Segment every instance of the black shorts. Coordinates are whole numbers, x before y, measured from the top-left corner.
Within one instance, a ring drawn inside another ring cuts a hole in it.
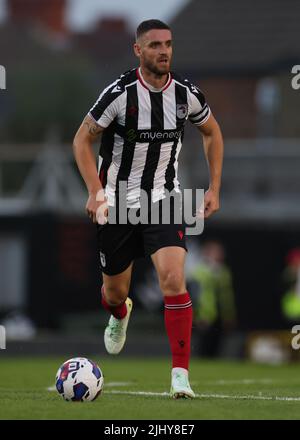
[[[185,234],[186,226],[184,222],[176,223],[173,218],[173,210],[171,206],[170,221],[168,224],[163,224],[160,216],[158,224],[151,224],[151,221],[147,224],[139,223],[135,225],[130,223],[124,224],[113,224],[107,223],[104,225],[97,225],[98,256],[99,256],[101,271],[108,275],[115,275],[123,272],[136,259],[146,257],[151,255],[161,248],[171,246],[177,246],[187,250]]]

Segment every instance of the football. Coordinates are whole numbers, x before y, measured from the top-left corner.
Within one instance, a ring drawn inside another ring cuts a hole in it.
[[[59,369],[56,375],[56,388],[58,392],[63,398],[64,400],[69,401],[78,402],[93,401],[100,395],[103,388],[104,381],[102,372],[98,365],[89,359],[79,357],[77,358],[73,358],[65,362]]]

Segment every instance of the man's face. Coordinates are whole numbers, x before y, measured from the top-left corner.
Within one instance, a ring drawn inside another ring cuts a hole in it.
[[[169,73],[171,64],[172,52],[172,36],[170,30],[153,29],[140,36],[134,47],[135,54],[140,58],[141,67],[144,67],[153,73],[160,76]]]

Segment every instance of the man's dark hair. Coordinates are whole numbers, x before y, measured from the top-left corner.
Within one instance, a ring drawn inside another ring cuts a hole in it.
[[[141,22],[137,28],[136,33],[136,39],[137,39],[142,35],[147,32],[153,29],[164,29],[171,30],[169,26],[165,23],[159,20],[155,19],[152,19],[148,20]]]

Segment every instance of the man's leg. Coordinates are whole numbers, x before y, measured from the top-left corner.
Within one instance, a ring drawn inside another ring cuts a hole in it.
[[[103,285],[101,290],[102,296],[102,304],[105,309],[118,319],[122,319],[126,315],[126,311],[125,302],[128,296],[131,279],[133,262],[124,272],[116,275],[107,275],[103,273]]]
[[[159,279],[159,283],[164,297],[165,307],[165,324],[168,336],[172,354],[172,383],[171,392],[174,398],[183,397],[194,397],[194,393],[190,388],[188,380],[188,374],[191,346],[192,312],[192,305],[191,300],[186,288],[184,270],[185,257],[186,253],[185,249],[177,246],[170,246],[159,249],[152,256],[152,260],[156,269]]]
[[[132,308],[132,302],[128,296],[129,289],[131,278],[133,262],[123,273],[115,275],[107,275],[103,273],[103,285],[101,290],[103,307],[112,315],[106,328],[104,336],[104,340],[107,351],[111,354],[118,354],[122,349],[126,340],[126,332],[129,319]]]

